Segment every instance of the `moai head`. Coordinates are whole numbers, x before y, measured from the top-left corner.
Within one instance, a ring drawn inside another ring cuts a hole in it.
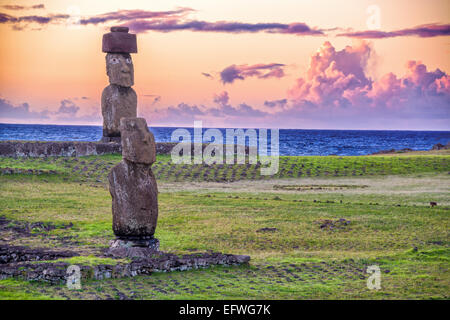
[[[156,148],[153,134],[149,132],[145,118],[127,118],[123,117],[120,121],[120,125],[122,148],[122,155],[124,159],[136,163],[147,164],[152,165],[156,160]]]
[[[102,47],[102,51],[107,53],[106,58],[107,74],[109,78],[109,83],[125,87],[131,87],[134,83],[134,70],[130,53],[137,53],[137,47],[136,34],[128,34],[128,27],[111,27],[111,32],[103,35]]]
[[[134,70],[132,60],[130,54],[126,53],[108,53],[106,56],[106,68],[109,79],[110,84],[118,85],[124,87],[129,87],[133,86],[134,82]]]

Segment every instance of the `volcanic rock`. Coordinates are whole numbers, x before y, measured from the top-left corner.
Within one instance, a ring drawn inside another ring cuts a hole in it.
[[[137,113],[137,96],[134,90],[130,87],[124,87],[112,84],[103,90],[101,102],[103,119],[103,137],[120,137],[120,119],[123,117],[136,117]],[[103,141],[107,143],[111,141]]]
[[[128,34],[129,28],[127,27],[120,27],[115,26],[110,29],[111,32],[103,35],[102,44],[102,51],[110,53],[137,53],[137,47],[136,34]]]
[[[131,162],[152,165],[156,160],[156,148],[154,136],[150,133],[144,118],[122,118],[120,122],[120,128],[122,139],[122,154],[123,158]]]
[[[120,238],[134,237],[147,238],[151,238],[155,231],[158,214],[157,193],[158,193],[156,181],[149,165],[136,163],[124,159],[112,169],[108,176],[112,200],[113,230],[116,236]]]
[[[134,67],[132,61],[131,55],[127,53],[108,53],[105,58],[106,60],[106,68],[109,79],[110,84],[114,84],[125,87],[131,87],[134,83]]]

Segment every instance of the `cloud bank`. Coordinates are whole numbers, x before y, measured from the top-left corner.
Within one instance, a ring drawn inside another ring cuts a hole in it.
[[[84,25],[95,24],[93,25],[101,24],[109,22],[121,23],[131,21],[141,21],[144,19],[155,19],[153,20],[162,19],[178,19],[195,10],[190,8],[178,8],[177,10],[163,11],[132,10],[122,10],[96,15],[86,18],[80,19],[80,24]]]
[[[306,108],[313,106],[317,108],[339,108],[356,107],[363,108],[367,107],[374,108],[387,108],[411,112],[415,105],[416,111],[421,108],[425,111],[445,111],[442,115],[448,115],[450,98],[450,79],[448,75],[439,69],[428,71],[426,66],[420,62],[412,61],[407,62],[406,66],[407,72],[405,76],[399,77],[392,73],[388,73],[376,81],[368,77],[366,73],[368,62],[373,50],[367,42],[362,42],[356,46],[348,46],[338,52],[329,42],[325,42],[318,52],[312,56],[307,74],[297,80],[295,85],[289,91],[289,97],[299,106]]]
[[[39,122],[43,120],[47,122],[84,122],[92,123],[99,122],[103,119],[100,114],[100,107],[93,106],[85,108],[83,108],[85,112],[79,112],[83,109],[78,105],[71,100],[78,100],[78,98],[68,99],[64,99],[60,101],[60,105],[56,111],[51,111],[48,107],[41,111],[32,111],[29,104],[27,102],[17,105],[12,104],[10,101],[0,98],[0,121],[5,120],[23,121],[25,122],[34,121]],[[80,97],[80,100],[88,100],[88,97]]]
[[[132,32],[139,33],[150,31],[168,32],[175,31],[181,31],[186,30],[196,32],[208,32],[231,33],[256,33],[260,32],[286,34],[303,35],[324,35],[323,31],[318,29],[312,28],[304,23],[294,23],[290,24],[276,23],[255,23],[233,22],[224,21],[212,22],[193,20],[188,21],[176,19],[168,19],[166,20],[141,20],[131,21],[125,24],[124,25],[129,27]]]
[[[403,122],[411,121],[415,123],[436,121],[450,128],[450,76],[438,69],[431,71],[423,63],[416,61],[408,61],[406,65],[406,75],[398,76],[392,73],[388,73],[376,81],[367,76],[368,61],[374,50],[366,41],[352,47],[348,46],[338,52],[329,42],[325,42],[318,52],[311,57],[309,68],[305,76],[298,78],[295,84],[288,92],[291,108],[285,112],[292,114],[296,114],[307,118],[324,120],[329,119],[351,121],[399,120]]]
[[[35,112],[30,110],[30,107],[28,103],[24,103],[19,105],[14,106],[11,102],[5,99],[0,98],[0,118],[6,119],[7,118],[20,120],[31,119],[41,120],[45,119],[49,119],[49,111]]]
[[[232,105],[227,90],[213,95],[212,100],[212,104],[208,105],[198,105],[182,102],[175,106],[153,108],[145,107],[138,110],[140,115],[148,119],[149,125],[166,125],[171,126],[175,124],[181,126],[192,126],[194,120],[204,120],[206,125],[221,125],[233,123],[233,125],[239,125],[244,126],[249,125],[249,119],[253,119],[257,118],[262,119],[268,115],[267,113],[251,106],[245,103],[241,103],[236,105]],[[221,119],[220,123],[217,119]]]
[[[311,58],[306,72],[296,80],[292,87],[288,88],[286,96],[276,100],[265,100],[261,106],[250,106],[244,102],[236,105],[232,105],[227,90],[213,96],[212,105],[200,106],[183,103],[164,109],[150,111],[145,115],[155,123],[192,125],[194,120],[203,120],[207,123],[223,126],[252,126],[296,128],[336,128],[381,129],[385,128],[396,129],[450,129],[450,76],[439,69],[429,71],[426,65],[418,61],[408,61],[405,66],[405,74],[400,76],[389,72],[376,80],[370,77],[367,70],[374,52],[369,43],[363,41],[338,51],[330,42],[325,42]],[[232,71],[229,80],[241,79],[240,74]]]
[[[243,33],[256,33],[260,32],[284,34],[305,35],[325,35],[324,31],[317,28],[313,28],[302,22],[295,22],[290,24],[274,22],[252,23],[248,23],[236,21],[222,21],[212,22],[188,19],[187,16],[196,10],[190,8],[178,8],[175,10],[163,11],[133,10],[121,10],[85,17],[81,17],[77,20],[79,25],[96,25],[108,23],[120,24],[129,27],[131,32],[140,33],[151,31],[164,32],[181,31],[185,30],[189,31],[198,32]],[[17,17],[4,13],[0,13],[0,24],[11,24],[15,30],[22,30],[27,27],[27,22],[42,25],[67,23],[72,17],[66,14],[51,14],[44,16],[23,16]],[[16,10],[22,10],[18,5]]]
[[[40,4],[28,6],[16,5],[10,5],[6,4],[8,5],[1,5],[0,8],[2,8],[8,10],[12,10],[17,11],[26,10],[41,9],[45,9],[45,5],[44,4]]]
[[[238,21],[217,21],[213,22],[189,19],[189,14],[197,10],[185,7],[179,7],[174,10],[160,11],[153,11],[137,9],[133,10],[120,10],[89,16],[75,18],[67,14],[49,14],[45,16],[36,15],[15,17],[6,13],[0,13],[0,24],[11,24],[14,30],[23,30],[31,23],[41,25],[71,23],[75,21],[80,25],[118,24],[129,27],[133,33],[144,33],[148,31],[163,32],[184,31],[216,33],[259,33],[288,34],[300,36],[326,36],[329,31],[343,30],[339,27],[325,28],[312,27],[303,22],[284,23],[276,22],[270,22],[250,23]],[[344,32],[336,36],[366,39],[377,39],[408,36],[431,37],[446,36],[450,35],[450,24],[433,23],[419,26],[391,31],[372,30]],[[36,9],[45,9],[43,3],[31,6],[11,5],[4,5],[0,7],[7,10],[18,11]]]
[[[398,37],[411,36],[415,36],[425,38],[441,36],[450,36],[450,24],[425,24],[427,25],[422,25],[411,28],[397,30],[388,32],[386,31],[372,30],[341,33],[337,35],[340,36],[363,39],[378,39]]]
[[[307,69],[286,91],[286,95],[271,100],[263,97],[260,105],[251,105],[244,101],[232,103],[228,91],[224,91],[214,94],[209,103],[200,105],[184,102],[169,106],[161,105],[159,95],[145,95],[148,99],[142,99],[138,109],[139,115],[147,118],[149,125],[192,126],[194,120],[203,120],[205,126],[240,127],[322,128],[349,129],[417,129],[450,130],[450,75],[439,69],[431,70],[421,61],[407,61],[405,65],[405,74],[399,75],[390,72],[377,79],[370,78],[368,70],[375,52],[369,43],[362,41],[355,45],[338,50],[328,40],[311,57]],[[0,117],[19,119],[40,119],[48,122],[53,120],[97,122],[101,123],[100,106],[92,107],[88,113],[86,108],[81,108],[77,103],[83,103],[84,99],[63,99],[56,111],[32,111],[27,102],[17,106],[4,99],[0,99]],[[262,77],[282,66],[279,64],[232,66],[235,71],[225,75],[225,79],[230,82],[252,76]]]

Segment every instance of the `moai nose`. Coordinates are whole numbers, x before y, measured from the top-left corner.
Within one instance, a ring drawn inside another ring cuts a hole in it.
[[[128,63],[123,62],[120,67],[120,71],[123,73],[130,73],[131,71],[130,67],[126,64]]]
[[[130,68],[128,64],[127,65],[126,61],[121,59],[120,61],[121,67],[121,72],[125,73],[129,73],[130,72]]]

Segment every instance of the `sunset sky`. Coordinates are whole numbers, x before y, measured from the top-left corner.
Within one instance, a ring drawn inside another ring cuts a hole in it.
[[[137,34],[138,54],[132,54],[135,73],[135,90],[138,96],[138,115],[146,118],[149,126],[193,126],[193,120],[203,120],[204,127],[256,127],[322,129],[375,129],[450,130],[450,0],[429,0],[369,0],[196,0],[170,1],[107,0],[0,1],[0,123],[75,124],[102,125],[100,99],[103,88],[108,85],[105,67],[105,54],[101,52],[102,35],[112,26],[124,25]]]

